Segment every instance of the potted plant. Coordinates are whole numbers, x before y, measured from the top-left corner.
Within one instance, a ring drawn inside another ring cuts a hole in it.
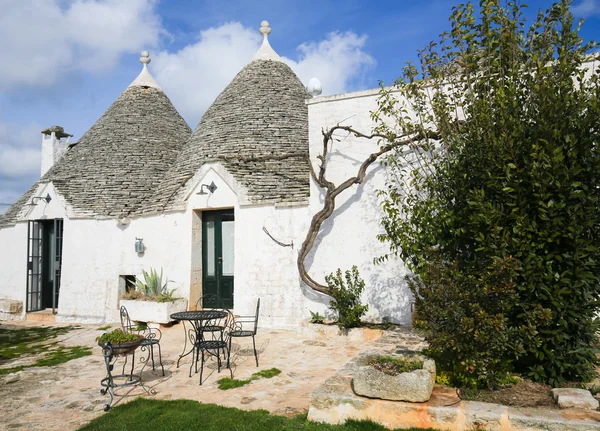
[[[167,284],[168,280],[163,281],[163,270],[159,273],[154,269],[150,269],[150,272],[142,271],[142,275],[143,279],[139,279],[131,286],[135,288],[128,293],[120,300],[120,306],[124,306],[128,311],[130,319],[134,321],[143,322],[147,323],[151,326],[161,324],[167,324],[171,322],[170,315],[176,312],[187,310],[187,300],[183,298],[178,298],[174,296],[174,290],[167,289]]]
[[[141,344],[144,339],[144,335],[129,333],[125,333],[120,329],[116,329],[106,333],[96,338],[97,344],[105,349],[110,345],[111,351],[111,356],[124,355],[132,352]]]
[[[353,377],[352,384],[355,393],[362,396],[397,401],[422,402],[426,401],[430,398],[435,381],[436,371],[434,360],[423,355],[412,353],[395,353],[385,354],[371,352],[364,355],[359,361],[359,365]]]

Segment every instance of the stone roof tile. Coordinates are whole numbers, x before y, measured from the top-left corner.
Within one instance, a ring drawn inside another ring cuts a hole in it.
[[[281,61],[257,59],[245,66],[217,98],[205,114],[157,191],[158,199],[154,207],[155,211],[180,208],[185,195],[184,186],[205,163],[218,161],[247,189],[249,202],[258,204],[284,202],[307,203],[309,195],[308,138],[308,111],[305,103],[306,93],[303,85],[291,69]]]

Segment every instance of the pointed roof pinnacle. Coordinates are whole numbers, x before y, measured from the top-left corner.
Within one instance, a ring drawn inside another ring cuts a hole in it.
[[[273,49],[270,45],[268,40],[268,36],[272,30],[269,25],[268,21],[262,21],[261,23],[260,32],[263,36],[263,41],[261,47],[255,55],[253,60],[270,60],[284,62],[281,58]]]
[[[141,54],[140,61],[143,65],[143,68],[141,72],[134,81],[130,84],[128,88],[133,86],[150,87],[163,91],[159,85],[149,72],[147,66],[151,61],[148,51],[143,50]]]

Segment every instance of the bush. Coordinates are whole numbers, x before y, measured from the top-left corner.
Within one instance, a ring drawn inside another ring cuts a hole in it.
[[[481,387],[492,388],[505,379],[508,373],[513,370],[513,361],[531,347],[541,344],[536,328],[549,320],[550,313],[541,307],[527,314],[526,319],[516,325],[512,316],[518,305],[519,297],[514,280],[516,273],[516,261],[511,258],[495,261],[493,265],[476,275],[460,271],[456,262],[449,263],[442,260],[439,252],[433,250],[429,255],[427,273],[409,278],[409,286],[414,296],[419,313],[415,326],[424,330],[430,346],[427,354],[433,357],[441,370],[447,371],[453,385],[470,388]]]
[[[368,310],[368,305],[360,303],[360,298],[365,286],[364,282],[360,277],[357,267],[353,266],[351,271],[349,270],[345,271],[345,276],[343,279],[341,269],[338,269],[336,273],[328,275],[325,278],[330,290],[330,294],[334,300],[329,303],[329,308],[333,311],[338,313],[338,325],[347,328],[351,328],[360,326],[360,319]]]
[[[455,7],[451,20],[452,30],[420,52],[420,70],[409,64],[395,89],[398,93],[383,90],[376,119],[381,119],[377,132],[392,136],[399,129],[404,135],[422,137],[384,161],[392,170],[384,197],[384,234],[379,237],[390,244],[392,252],[402,257],[416,275],[412,280],[413,290],[433,303],[422,300],[417,308],[430,342],[469,378],[490,383],[495,378],[487,373],[505,369],[493,356],[513,364],[515,370],[552,385],[590,379],[595,373],[600,287],[600,127],[600,80],[597,65],[587,53],[597,45],[583,42],[569,10],[570,1],[558,1],[527,28],[519,2],[509,0],[503,8],[498,0],[481,0],[478,17],[471,3]],[[500,293],[503,282],[495,281],[501,266],[513,260],[508,292]],[[507,299],[497,306],[488,294],[500,294]],[[436,249],[440,256],[431,262],[430,249]],[[396,119],[393,127],[387,125],[383,117]],[[428,292],[436,292],[445,299],[441,301]],[[481,342],[490,343],[490,354]]]

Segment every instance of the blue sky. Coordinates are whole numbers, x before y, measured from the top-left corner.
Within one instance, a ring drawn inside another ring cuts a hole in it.
[[[12,203],[39,178],[41,130],[52,125],[61,125],[77,140],[99,117],[140,72],[139,52],[148,49],[152,60],[150,71],[193,129],[212,101],[258,49],[261,39],[258,29],[262,20],[268,20],[273,30],[269,38],[272,46],[285,59],[305,83],[314,76],[322,80],[324,95],[377,87],[379,80],[389,83],[398,76],[404,62],[416,58],[416,52],[448,28],[448,18],[457,0],[346,0],[342,1],[312,0],[264,0],[260,1],[226,0],[0,0],[3,12],[0,16],[0,110],[0,213],[7,208],[2,203]],[[586,18],[581,35],[587,39],[600,39],[600,0],[576,0],[573,5],[576,16]],[[530,0],[528,16],[531,20],[538,9],[550,6],[551,0]]]

